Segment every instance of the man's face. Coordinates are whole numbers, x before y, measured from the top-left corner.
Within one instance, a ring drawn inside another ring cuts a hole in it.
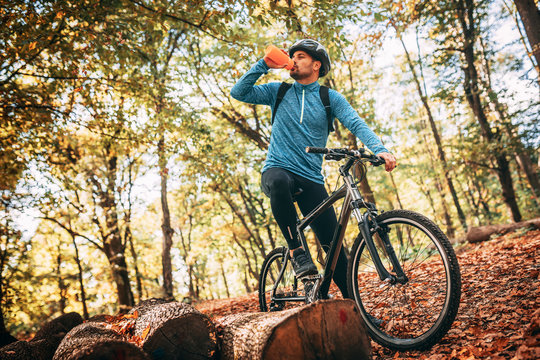
[[[309,77],[313,75],[313,73],[318,73],[321,65],[320,61],[314,59],[307,53],[301,50],[297,50],[299,51],[294,52],[292,59],[295,63],[294,67],[290,71],[290,75],[293,79],[297,80],[301,80]]]

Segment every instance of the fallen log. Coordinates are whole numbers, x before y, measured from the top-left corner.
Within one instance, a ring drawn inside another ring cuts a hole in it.
[[[190,305],[177,302],[169,302],[159,299],[151,299],[143,302],[129,313],[136,316],[133,337],[144,351],[156,359],[209,359],[213,358],[217,350],[216,332],[214,325],[210,319]]]
[[[225,360],[234,359],[272,360],[287,359],[353,359],[358,360],[371,358],[371,345],[363,321],[354,301],[348,300],[325,300],[306,306],[278,312],[260,313],[247,313],[231,315],[216,320],[221,347],[221,358]]]
[[[72,312],[67,314],[62,315],[44,324],[30,341],[18,341],[5,346],[0,349],[0,359],[25,360],[50,360],[64,337],[72,328],[83,322],[82,317],[77,313]]]
[[[31,341],[36,341],[53,337],[59,335],[63,336],[62,337],[75,327],[83,323],[83,319],[79,314],[75,312],[71,312],[60,316],[45,324],[38,330]]]
[[[503,235],[521,228],[530,227],[534,229],[540,229],[540,218],[530,220],[516,223],[497,225],[489,225],[477,227],[471,227],[467,233],[466,238],[469,243],[476,243],[485,241],[489,240],[492,235]]]
[[[53,360],[113,360],[122,359],[145,360],[150,360],[147,354],[135,345],[126,341],[125,337],[112,329],[106,323],[95,321],[89,321],[78,326],[73,329],[65,336],[53,357]]]

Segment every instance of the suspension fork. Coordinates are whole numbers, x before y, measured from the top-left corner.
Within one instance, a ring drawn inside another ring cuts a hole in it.
[[[381,281],[387,281],[393,284],[397,283],[404,284],[409,280],[404,273],[391,244],[388,234],[389,230],[387,226],[379,226],[374,216],[377,210],[368,208],[363,215],[360,210],[361,204],[365,204],[364,200],[359,191],[351,176],[344,176],[344,178],[352,198],[351,204],[352,208],[352,212],[358,222],[359,229],[362,235]],[[371,226],[373,226],[373,232],[379,234],[386,253],[388,256],[394,271],[396,275],[391,274],[383,265],[376,247],[373,240]]]
[[[392,284],[398,283],[405,284],[408,280],[398,260],[388,235],[389,229],[385,226],[379,226],[376,220],[373,218],[368,210],[362,217],[362,222],[359,226],[367,246],[369,252],[374,263],[380,279],[383,281],[388,281]],[[396,275],[390,274],[387,269],[383,265],[378,252],[373,241],[371,224],[373,227],[373,233],[377,233],[380,237],[386,253],[389,259],[393,269]]]

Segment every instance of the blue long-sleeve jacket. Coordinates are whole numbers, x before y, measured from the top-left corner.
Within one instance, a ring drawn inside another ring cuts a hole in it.
[[[282,168],[320,184],[324,184],[324,178],[321,173],[323,157],[321,154],[309,154],[304,151],[307,146],[316,147],[325,147],[328,139],[328,123],[325,109],[320,98],[319,91],[320,85],[316,82],[306,85],[295,82],[285,95],[277,111],[272,128],[270,143],[266,160],[262,172],[275,167]],[[247,103],[268,105],[273,108],[276,100],[280,82],[274,82],[255,86],[256,81],[264,74],[268,73],[269,68],[262,58],[245,74],[238,81],[231,90],[231,96],[236,99]],[[360,117],[343,96],[330,88],[329,95],[332,112],[332,116],[336,118],[371,150],[376,154],[389,151],[382,145],[380,140]]]

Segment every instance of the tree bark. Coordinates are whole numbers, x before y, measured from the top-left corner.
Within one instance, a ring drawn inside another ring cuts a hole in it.
[[[150,360],[147,354],[137,346],[126,341],[124,337],[113,330],[108,328],[106,323],[94,321],[90,321],[82,324],[74,328],[65,336],[60,345],[54,354],[53,360],[111,360],[122,359],[145,360]]]
[[[455,237],[455,231],[452,219],[449,212],[447,204],[446,193],[443,185],[440,179],[439,171],[438,173],[437,169],[436,162],[432,153],[430,149],[428,149],[429,158],[430,160],[431,166],[434,171],[434,177],[435,185],[441,199],[441,205],[446,226],[446,230],[447,236],[451,239]],[[424,133],[424,141],[427,147],[428,142],[426,135]]]
[[[83,317],[86,321],[89,317],[86,301],[86,296],[83,277],[83,271],[80,259],[78,248],[76,241],[76,236],[74,233],[70,232],[75,251],[75,260],[77,265],[78,271],[78,278],[80,289],[80,298],[83,309]]]
[[[215,320],[220,330],[219,336],[221,344],[221,355],[223,360],[236,359],[268,360],[279,359],[371,359],[371,347],[364,324],[356,304],[351,300],[322,300],[310,305],[279,312],[261,313],[248,313],[231,315]]]
[[[122,237],[120,231],[116,199],[115,195],[116,189],[116,177],[118,157],[112,154],[110,145],[105,145],[104,150],[107,157],[106,163],[107,167],[106,172],[106,184],[103,189],[97,179],[96,175],[90,172],[88,176],[93,186],[98,189],[96,194],[100,202],[99,206],[103,209],[105,220],[105,226],[100,225],[102,232],[102,236],[103,250],[109,262],[114,281],[117,288],[118,302],[120,307],[123,311],[134,305],[133,295],[131,288],[125,255],[125,246],[122,241]]]
[[[231,296],[228,283],[227,278],[223,264],[223,262],[220,262],[220,267],[221,273],[223,280],[226,292],[227,299],[228,298],[232,297]]]
[[[56,273],[58,285],[59,295],[59,310],[62,315],[65,314],[66,302],[67,302],[66,295],[68,287],[65,283],[64,279],[62,276],[62,256],[61,241],[60,239],[57,248],[57,262]]]
[[[464,84],[465,96],[481,128],[483,137],[490,145],[494,145],[494,156],[497,166],[496,173],[502,188],[502,195],[513,220],[518,223],[521,219],[521,215],[518,206],[511,176],[509,163],[505,152],[497,136],[492,131],[483,107],[480,95],[479,79],[475,63],[475,58],[474,45],[476,37],[475,21],[474,16],[474,5],[472,0],[459,0],[457,3],[457,14],[461,27],[464,43],[464,47],[463,51],[465,60],[464,72],[465,78]]]
[[[163,242],[162,251],[162,264],[163,286],[163,290],[166,298],[170,300],[174,299],[173,292],[172,267],[171,252],[173,230],[171,226],[169,207],[167,197],[167,181],[168,175],[167,160],[165,152],[165,141],[163,131],[163,129],[158,144],[158,151],[161,185],[161,202],[163,218],[162,223]]]
[[[531,160],[530,156],[523,151],[518,151],[516,156],[516,160],[518,164],[524,172],[527,179],[532,190],[533,196],[535,197],[537,204],[540,204],[540,182],[538,177],[537,172],[533,163]]]
[[[131,230],[132,201],[133,180],[132,176],[133,170],[134,159],[130,159],[130,163],[128,169],[129,178],[128,183],[128,210],[126,216],[126,220],[125,233],[124,235],[126,244],[129,244],[130,250],[133,260],[133,265],[135,272],[136,281],[137,297],[137,302],[140,302],[143,297],[143,293],[142,278],[141,274],[139,270],[138,260],[138,256],[134,246],[133,237]]]
[[[394,179],[392,172],[390,172],[389,175],[391,180],[392,188],[396,197],[396,199],[398,203],[399,209],[403,209],[403,207],[398,191],[397,186]]]
[[[113,278],[117,288],[118,302],[122,312],[133,306],[134,302],[133,295],[130,284],[128,271],[127,270],[127,265],[124,253],[124,247],[122,243],[119,234],[111,234],[110,239],[104,240],[104,250],[110,265],[113,276]]]
[[[532,53],[536,60],[536,69],[538,73],[539,81],[540,83],[540,10],[533,0],[513,0],[519,13],[532,50]]]
[[[133,259],[133,265],[135,272],[136,282],[137,296],[139,303],[143,297],[143,293],[142,278],[141,274],[139,270],[138,261],[138,256],[134,246],[133,237],[130,228],[129,229],[130,224],[128,224],[126,236],[126,240],[129,244],[131,255]]]

